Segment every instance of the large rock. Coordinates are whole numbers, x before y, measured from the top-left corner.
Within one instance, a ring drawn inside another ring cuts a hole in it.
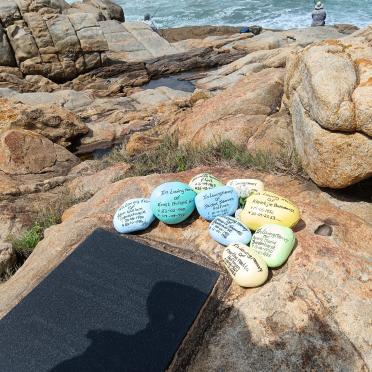
[[[1,24],[5,27],[7,27],[12,24],[16,21],[21,19],[21,16],[17,5],[15,1],[13,0],[2,0],[0,3],[0,18]]]
[[[232,44],[235,49],[240,49],[250,53],[261,50],[270,50],[285,47],[290,45],[304,47],[314,42],[321,40],[337,38],[343,37],[344,35],[331,26],[319,27],[315,28],[311,27],[302,29],[294,29],[286,31],[279,31],[281,32],[267,30],[251,39],[237,41]]]
[[[84,123],[74,114],[66,109],[56,105],[28,105],[1,98],[0,99],[0,132],[6,130],[13,128],[19,128],[29,130],[37,133],[60,145],[65,146],[71,145],[71,142],[88,133],[88,129]]]
[[[284,155],[285,151],[289,156],[294,147],[292,123],[290,115],[284,110],[282,110],[268,117],[263,124],[259,126],[257,130],[249,139],[247,145],[247,150],[251,153],[267,153],[269,149],[271,154]]]
[[[64,214],[63,223],[47,230],[45,238],[17,274],[0,287],[0,315],[5,315],[96,228],[112,229],[112,218],[118,207],[126,200],[137,197],[148,197],[159,184],[177,179],[182,182],[189,182],[192,177],[203,172],[210,172],[224,182],[236,178],[258,178],[264,181],[266,189],[287,197],[299,206],[303,220],[295,230],[298,243],[288,262],[281,269],[272,271],[272,278],[261,288],[244,290],[233,284],[225,297],[221,312],[213,315],[214,325],[206,334],[200,349],[194,350],[195,358],[189,370],[198,371],[206,370],[243,371],[251,368],[257,370],[346,370],[351,371],[368,370],[372,365],[369,344],[369,327],[371,302],[369,298],[370,283],[368,277],[372,235],[371,227],[351,214],[341,211],[328,202],[311,183],[302,184],[288,177],[277,177],[252,171],[217,168],[200,168],[183,173],[132,178],[117,182],[103,189],[87,202],[75,206]],[[182,257],[193,260],[196,251],[221,266],[222,247],[208,236],[208,223],[195,215],[188,221],[176,227],[156,223],[141,235],[142,239],[169,252],[176,250]],[[325,223],[331,233],[326,236],[314,234]],[[230,306],[232,311],[222,311],[226,306]]]
[[[0,66],[15,66],[15,60],[12,48],[10,46],[6,33],[0,23]]]
[[[341,40],[331,40],[312,45],[292,55],[287,68],[285,87],[285,103],[291,112],[296,146],[304,167],[310,176],[318,185],[333,188],[343,188],[366,178],[372,175],[372,142],[370,137],[372,133],[372,88],[370,83],[372,76],[372,50],[370,43],[372,36],[372,26]]]
[[[16,262],[16,255],[11,244],[0,241],[0,276],[4,274],[5,273],[9,272]]]
[[[63,147],[53,143],[44,137],[33,132],[21,130],[9,130],[0,135],[0,171],[8,175],[14,176],[32,174],[48,174],[61,175],[65,174],[75,165],[80,161],[77,158]]]
[[[19,64],[27,60],[39,57],[39,52],[34,38],[30,30],[27,26],[25,22],[21,20],[12,25],[7,28],[7,34],[9,38],[12,47],[18,64]]]
[[[266,69],[245,78],[216,96],[197,105],[194,108],[178,121],[177,126],[180,136],[181,142],[191,142],[196,145],[206,144],[212,141],[222,139],[228,139],[239,144],[246,144],[248,140],[265,121],[268,116],[278,111],[282,99],[283,89],[284,69]]]
[[[291,110],[292,114],[294,136],[296,147],[304,168],[309,175],[316,184],[322,187],[339,188],[343,188],[367,178],[372,175],[372,142],[369,137],[360,133],[356,133],[350,134],[325,130],[308,116],[308,112],[303,107],[299,98],[295,96],[292,100]]]
[[[86,4],[91,5],[95,7],[101,11],[104,16],[106,20],[116,20],[120,22],[125,22],[125,18],[123,9],[112,1],[110,0],[83,0],[83,3]]]

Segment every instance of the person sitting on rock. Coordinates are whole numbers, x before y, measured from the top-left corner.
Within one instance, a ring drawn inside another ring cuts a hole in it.
[[[151,18],[151,15],[150,14],[146,14],[144,17],[143,23],[148,24],[146,25],[150,26],[153,31],[158,32],[158,29],[155,23]]]
[[[314,10],[312,13],[312,20],[313,18],[312,25],[310,26],[314,27],[319,26],[324,26],[325,24],[325,20],[327,15],[323,5],[321,1],[318,1],[315,6]]]

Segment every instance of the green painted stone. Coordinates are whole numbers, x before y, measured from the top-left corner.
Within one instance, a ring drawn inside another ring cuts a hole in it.
[[[290,228],[274,224],[267,224],[258,229],[253,236],[250,244],[250,248],[261,256],[269,267],[274,268],[278,267],[284,264],[293,250],[295,243],[295,236],[293,232]]]
[[[206,173],[201,173],[203,174],[198,174],[197,176],[193,177],[189,184],[190,187],[197,193],[208,190],[218,187],[223,186],[223,183],[214,176],[210,174]]]

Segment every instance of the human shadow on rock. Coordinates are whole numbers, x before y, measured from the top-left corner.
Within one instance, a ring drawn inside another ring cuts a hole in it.
[[[173,356],[178,349],[187,331],[192,325],[197,314],[209,296],[192,287],[172,282],[164,281],[155,284],[147,299],[147,309],[149,321],[146,328],[132,335],[122,333],[112,330],[90,330],[86,336],[92,342],[82,354],[65,361],[53,368],[50,372],[141,372],[153,372],[164,371],[172,360]]]

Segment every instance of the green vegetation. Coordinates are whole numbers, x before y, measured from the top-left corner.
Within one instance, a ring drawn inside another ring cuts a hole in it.
[[[12,245],[17,255],[17,266],[21,266],[22,264],[33,251],[36,246],[44,237],[44,231],[51,226],[61,223],[61,220],[63,212],[75,204],[82,202],[90,198],[93,195],[85,195],[79,199],[75,198],[65,190],[59,197],[53,204],[53,205],[46,209],[42,209],[37,205],[34,206],[35,214],[35,222],[26,230],[18,236],[11,236],[7,239]]]
[[[166,136],[160,144],[146,152],[133,156],[129,156],[122,148],[117,148],[102,160],[105,167],[120,162],[125,162],[131,165],[131,169],[128,172],[127,176],[142,176],[154,173],[172,173],[184,171],[199,166],[219,166],[234,167],[246,169],[254,169],[279,174],[287,174],[305,176],[296,153],[293,149],[284,144],[280,144],[282,151],[274,155],[268,152],[263,152],[251,153],[243,146],[235,144],[228,140],[216,141],[205,146],[201,147],[195,147],[190,144],[184,145],[180,145],[176,136]]]
[[[43,238],[44,230],[51,226],[55,224],[52,218],[45,221],[35,222],[32,227],[27,230],[20,236],[16,238],[11,238],[10,241],[13,245],[13,249],[16,251],[17,255],[21,257],[26,258],[31,254],[33,250],[39,242]]]

